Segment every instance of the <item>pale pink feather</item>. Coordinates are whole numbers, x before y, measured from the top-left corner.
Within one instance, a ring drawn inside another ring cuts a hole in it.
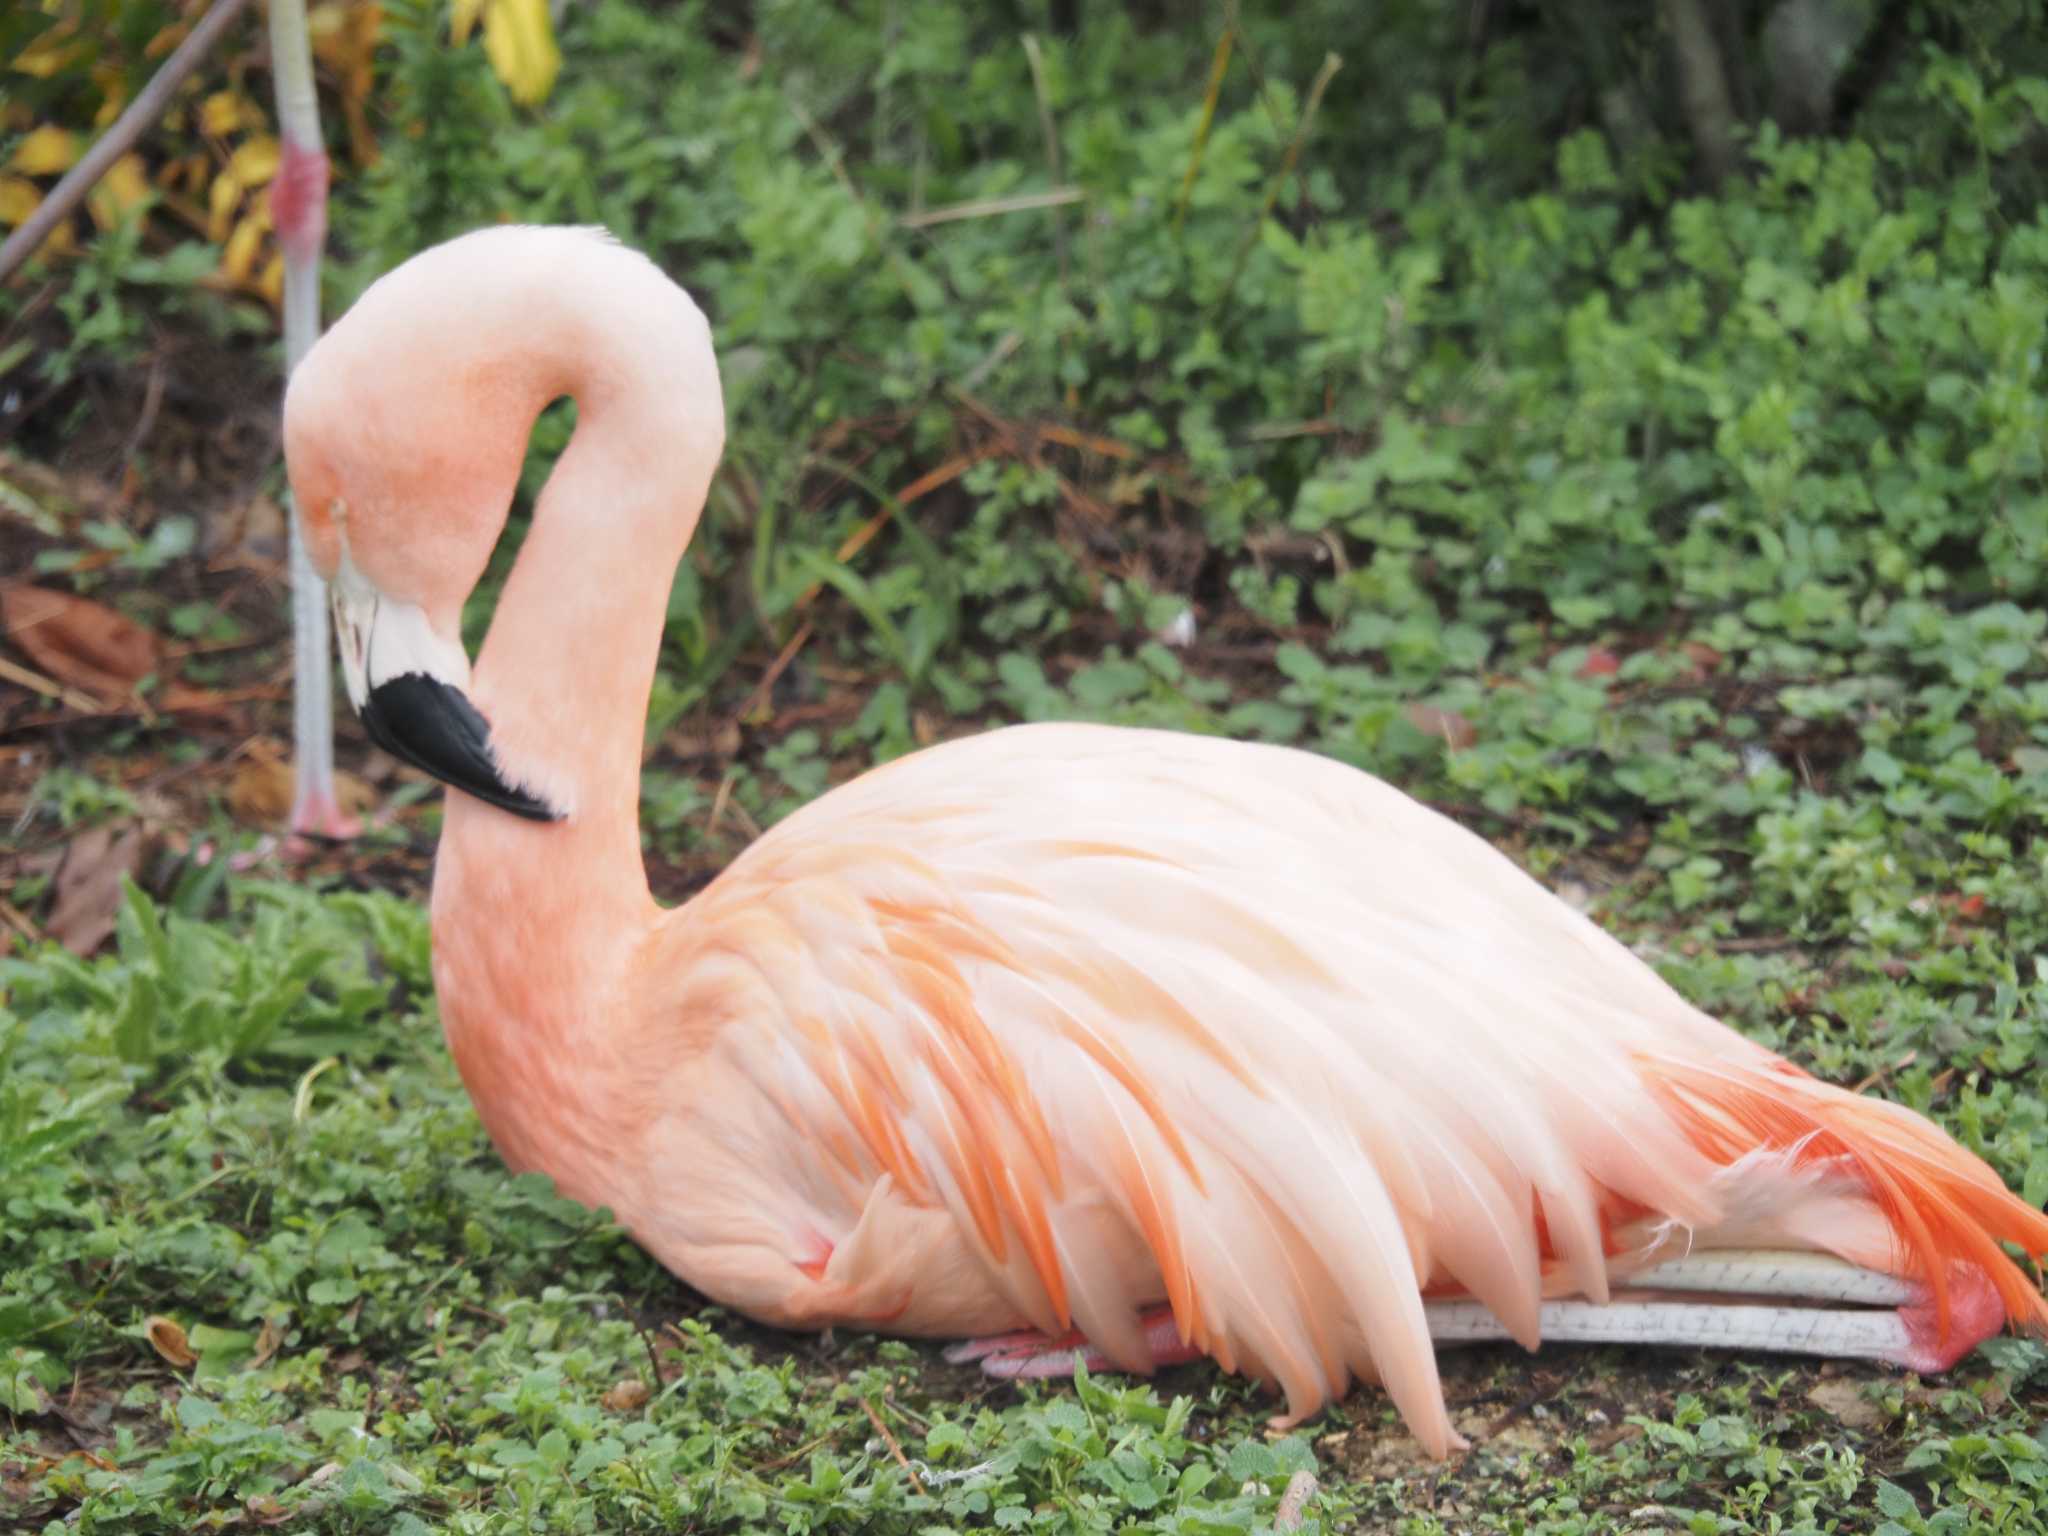
[[[295,375],[286,424],[299,512],[325,569],[345,552],[449,635],[500,526],[532,416],[557,392],[582,407],[473,675],[504,771],[572,812],[540,826],[452,793],[434,891],[435,972],[452,1051],[505,1158],[616,1214],[655,1255],[707,1294],[774,1323],[954,1335],[1076,1325],[1118,1364],[1149,1366],[1138,1309],[1168,1301],[1185,1337],[1226,1365],[1276,1381],[1298,1420],[1363,1378],[1380,1380],[1428,1449],[1455,1445],[1423,1316],[1424,1293],[1476,1295],[1532,1346],[1543,1296],[1606,1296],[1610,1280],[1676,1246],[1763,1235],[1943,1283],[1951,1262],[1990,1276],[2013,1319],[2040,1324],[2048,1310],[1994,1240],[2048,1250],[2048,1222],[1918,1116],[1816,1084],[1693,1009],[1630,952],[1475,836],[1368,775],[1308,753],[1176,734],[1052,723],[993,732],[915,754],[839,788],[774,828],[684,908],[658,910],[637,861],[639,741],[670,576],[701,506],[724,431],[707,331],[693,304],[640,257],[579,232],[501,229],[439,248],[376,286]]]

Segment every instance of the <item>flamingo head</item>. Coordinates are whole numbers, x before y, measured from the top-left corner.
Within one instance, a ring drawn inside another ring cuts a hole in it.
[[[563,815],[548,796],[507,771],[493,743],[490,723],[470,697],[471,663],[461,639],[462,610],[503,530],[535,416],[548,401],[578,388],[559,360],[576,355],[581,337],[564,335],[560,294],[599,240],[586,231],[503,228],[481,231],[416,255],[374,284],[311,350],[291,376],[285,406],[285,448],[298,525],[311,561],[329,585],[347,692],[369,735],[384,749],[454,787],[521,817],[547,822]]]

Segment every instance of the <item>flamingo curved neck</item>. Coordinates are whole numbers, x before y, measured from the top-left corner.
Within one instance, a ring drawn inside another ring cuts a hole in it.
[[[639,785],[644,725],[673,574],[696,524],[723,436],[722,411],[703,322],[688,308],[694,334],[621,337],[606,359],[610,386],[579,399],[579,425],[545,489],[473,670],[470,695],[489,725],[501,768],[567,812],[560,822],[529,822],[454,790],[448,796],[431,900],[436,980],[451,1049],[502,1151],[514,1166],[546,1165],[567,1193],[579,1195],[575,1124],[601,1135],[608,1079],[591,1050],[632,1011],[625,997],[632,954],[661,914],[648,889],[639,838]],[[526,1080],[519,1092],[493,1092],[477,1079],[510,1072]]]

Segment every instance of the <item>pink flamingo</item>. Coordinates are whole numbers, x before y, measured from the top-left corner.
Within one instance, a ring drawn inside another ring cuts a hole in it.
[[[452,1054],[504,1159],[614,1213],[642,1245],[701,1292],[775,1325],[960,1338],[997,1375],[1063,1372],[1074,1348],[1135,1372],[1202,1354],[1279,1386],[1295,1423],[1363,1379],[1380,1381],[1430,1454],[1460,1446],[1439,1387],[1433,1339],[1604,1339],[1822,1353],[1942,1370],[2006,1322],[2044,1328],[2048,1303],[2000,1245],[2048,1251],[2048,1222],[1925,1118],[1821,1083],[1692,1008],[1627,950],[1476,837],[1366,774],[1300,751],[1158,732],[1053,723],[1000,730],[905,757],[832,792],[766,834],[694,901],[665,911],[648,894],[637,827],[642,728],[669,588],[723,447],[723,402],[707,324],[691,299],[647,260],[594,231],[502,227],[427,251],[378,282],[299,366],[287,398],[288,464],[309,550],[334,589],[348,691],[375,737],[451,785],[432,898],[436,982]],[[458,615],[502,528],[535,414],[564,394],[580,411],[473,669],[459,641]]]

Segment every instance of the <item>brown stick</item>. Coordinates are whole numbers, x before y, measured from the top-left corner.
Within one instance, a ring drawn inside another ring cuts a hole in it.
[[[781,649],[736,717],[737,722],[758,723],[768,718],[768,704],[773,688],[799,652],[812,636],[814,626],[806,619]]]
[[[1275,1516],[1274,1528],[1276,1532],[1286,1533],[1298,1530],[1304,1523],[1309,1502],[1318,1493],[1318,1483],[1314,1473],[1302,1469],[1293,1475],[1286,1486]]]
[[[910,1464],[896,1438],[867,1399],[861,1399],[861,1406],[896,1461],[905,1472],[914,1491],[920,1496],[924,1496],[926,1491],[914,1468]]]
[[[0,283],[4,281],[36,251],[60,221],[69,214],[114,163],[163,114],[178,86],[189,76],[247,4],[247,0],[218,0],[103,136],[59,182],[33,213],[0,246]]]
[[[103,710],[98,700],[80,690],[76,690],[44,675],[0,657],[0,677],[45,697],[56,699],[69,709],[84,714],[99,714]]]

